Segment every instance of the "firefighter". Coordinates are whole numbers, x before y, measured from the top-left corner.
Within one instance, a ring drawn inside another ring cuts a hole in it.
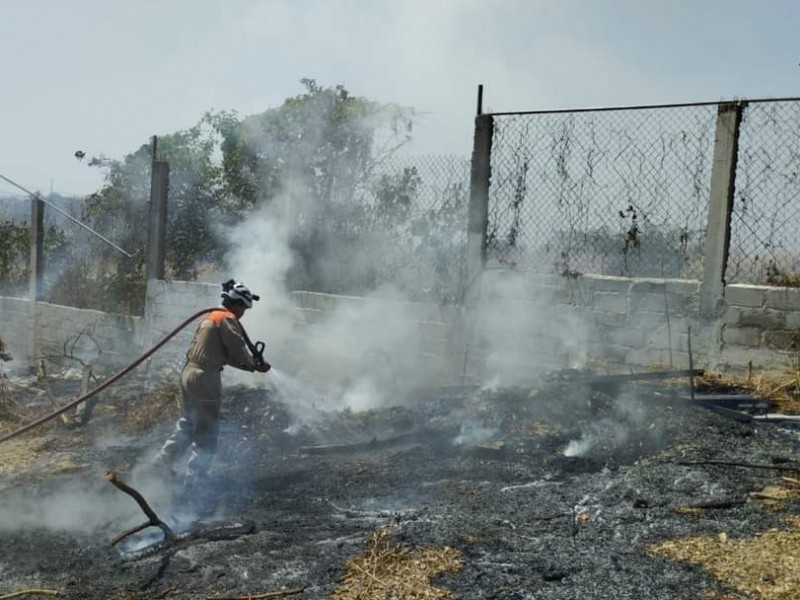
[[[221,373],[225,364],[247,371],[268,372],[272,366],[261,358],[251,355],[252,348],[240,323],[243,314],[259,299],[242,283],[231,280],[223,284],[222,308],[209,313],[199,325],[187,352],[180,380],[182,413],[172,433],[155,456],[155,468],[163,474],[174,475],[173,465],[186,451],[190,451],[186,466],[183,492],[188,503],[200,503],[204,485],[217,447],[220,408],[222,400]]]

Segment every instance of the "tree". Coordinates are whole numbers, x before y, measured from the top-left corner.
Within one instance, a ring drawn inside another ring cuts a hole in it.
[[[30,227],[27,223],[8,220],[0,224],[0,292],[6,294],[23,293],[27,294],[27,290],[30,267],[29,261],[30,243]],[[45,255],[56,257],[67,248],[68,242],[63,231],[57,227],[51,226],[44,229],[44,247]]]
[[[371,172],[410,139],[415,115],[413,110],[353,96],[344,86],[324,87],[312,79],[303,79],[304,92],[285,101],[281,106],[241,119],[232,111],[208,112],[194,128],[158,137],[158,157],[171,163],[166,244],[166,271],[171,278],[194,279],[204,264],[218,265],[227,248],[218,226],[231,226],[254,208],[265,203],[280,212],[293,233],[290,241],[297,263],[289,277],[291,286],[327,290],[333,285],[322,257],[335,255],[367,226],[364,204],[359,202],[359,190],[369,186]],[[94,227],[111,234],[122,247],[141,249],[146,248],[146,228],[150,187],[151,146],[147,143],[118,161],[97,157],[88,163],[106,171],[105,187],[87,199],[83,215]],[[107,263],[105,271],[114,273],[122,291],[122,273],[142,270],[126,260],[121,262],[111,249],[97,247],[95,260]],[[143,294],[144,283],[142,275],[138,293]]]
[[[288,99],[279,107],[248,117],[237,123],[229,113],[215,117],[217,131],[222,136],[223,167],[226,189],[231,197],[239,199],[234,203],[243,209],[263,202],[272,203],[280,196],[285,219],[293,231],[291,245],[296,261],[287,279],[290,287],[336,292],[342,284],[342,272],[331,263],[342,264],[352,251],[351,246],[367,226],[366,212],[370,209],[362,201],[364,191],[370,187],[372,173],[410,139],[415,117],[414,110],[395,105],[383,104],[351,95],[344,86],[322,87],[314,79],[303,79],[304,93]]]

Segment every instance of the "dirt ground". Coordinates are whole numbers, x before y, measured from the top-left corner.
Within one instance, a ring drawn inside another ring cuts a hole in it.
[[[613,390],[590,389],[576,373],[555,374],[534,388],[485,390],[466,388],[437,390],[402,399],[402,405],[359,413],[346,411],[319,415],[313,422],[297,423],[276,391],[228,388],[219,450],[202,519],[175,500],[178,483],[165,483],[147,468],[148,460],[172,427],[168,406],[158,425],[131,427],[132,408],[143,398],[135,385],[99,404],[89,425],[79,429],[47,428],[0,445],[0,596],[23,590],[52,590],[69,599],[178,598],[247,598],[282,591],[298,598],[434,598],[451,596],[468,599],[713,599],[798,597],[798,587],[779,569],[761,577],[760,586],[703,565],[700,556],[669,550],[681,540],[692,539],[701,555],[710,551],[697,540],[706,540],[721,553],[737,544],[795,532],[791,516],[800,513],[800,482],[793,466],[800,463],[800,436],[794,426],[740,421],[655,394],[654,384],[625,384]],[[108,470],[140,490],[178,535],[168,544],[153,526],[112,547],[112,538],[147,519],[132,499],[106,482]],[[751,562],[766,549],[755,545],[750,555],[735,555],[737,561]],[[796,549],[783,544],[783,555]]]

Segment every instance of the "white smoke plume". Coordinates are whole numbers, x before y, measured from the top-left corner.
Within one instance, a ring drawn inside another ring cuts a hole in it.
[[[43,528],[52,530],[72,532],[90,532],[100,530],[120,532],[147,519],[132,499],[105,482],[103,473],[98,473],[97,484],[87,485],[85,481],[70,481],[54,487],[43,493],[33,494],[30,489],[5,491],[0,506],[0,532]],[[163,486],[153,481],[138,481],[137,487],[156,511],[160,512],[169,500]]]
[[[631,444],[656,444],[660,439],[664,425],[650,419],[644,404],[632,394],[624,394],[616,398],[610,412],[604,417],[588,422],[582,432],[580,438],[570,441],[564,451],[564,455],[570,457],[605,456]]]
[[[512,271],[486,270],[469,300],[471,336],[482,348],[486,355],[482,379],[484,387],[495,389],[499,387],[530,384],[544,373],[565,368],[583,368],[586,363],[588,341],[590,337],[590,326],[580,317],[567,311],[565,307],[557,302],[556,290],[539,285],[526,274]]]

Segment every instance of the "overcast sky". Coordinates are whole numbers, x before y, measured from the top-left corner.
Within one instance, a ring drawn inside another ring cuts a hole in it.
[[[699,101],[749,97],[800,96],[800,3],[796,0],[130,0],[0,0],[0,77],[0,173],[36,190],[88,195],[101,184],[100,173],[73,158],[76,150],[118,158],[136,149],[153,134],[164,134],[192,126],[208,109],[234,109],[244,116],[280,105],[284,98],[301,92],[300,78],[310,77],[325,85],[343,84],[354,94],[410,106],[425,114],[416,134],[414,152],[469,155],[477,85],[485,84],[484,108],[496,111]],[[0,195],[14,191],[0,181]]]

